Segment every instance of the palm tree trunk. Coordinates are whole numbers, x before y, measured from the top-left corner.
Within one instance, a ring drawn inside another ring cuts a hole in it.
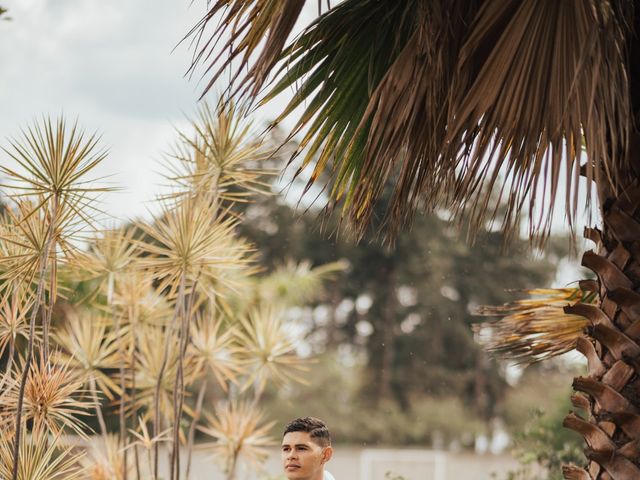
[[[572,412],[565,418],[564,425],[582,434],[586,443],[585,454],[589,463],[584,469],[572,465],[563,467],[565,478],[573,480],[605,479],[626,480],[640,479],[640,175],[634,175],[636,179],[616,195],[609,191],[599,192],[603,216],[603,229],[586,229],[585,236],[596,244],[597,251],[586,251],[581,264],[597,274],[597,281],[583,281],[581,286],[598,293],[600,301],[598,306],[579,305],[565,308],[569,312],[576,313],[589,319],[591,323],[588,333],[579,340],[577,348],[588,359],[588,376],[574,378],[573,387],[576,392],[572,397],[573,404],[587,413],[584,417]]]

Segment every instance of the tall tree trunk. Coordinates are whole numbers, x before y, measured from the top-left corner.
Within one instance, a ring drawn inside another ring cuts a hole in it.
[[[582,434],[586,443],[585,454],[589,463],[585,469],[574,466],[565,466],[563,470],[565,478],[573,480],[603,479],[624,480],[640,479],[640,179],[637,175],[630,185],[616,195],[611,192],[601,192],[603,229],[586,229],[585,236],[596,244],[597,250],[584,253],[582,264],[597,274],[597,281],[583,281],[581,286],[598,293],[600,301],[598,306],[576,305],[565,310],[587,317],[592,323],[587,334],[579,340],[577,348],[588,359],[588,376],[574,378],[573,386],[577,393],[572,396],[573,404],[587,413],[584,418],[573,412],[566,417],[563,425]]]

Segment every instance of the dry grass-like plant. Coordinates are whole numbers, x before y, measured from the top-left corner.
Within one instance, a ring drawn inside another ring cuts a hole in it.
[[[85,478],[83,469],[79,467],[79,463],[83,458],[83,452],[78,452],[71,446],[61,446],[60,437],[55,436],[51,437],[45,432],[35,430],[32,435],[21,437],[20,455],[16,471],[18,480],[77,480]],[[14,455],[12,442],[14,438],[3,434],[0,438],[0,478],[9,479],[13,474]]]
[[[216,441],[203,444],[202,448],[210,452],[216,461],[222,465],[228,479],[233,480],[239,460],[243,459],[256,467],[268,457],[266,447],[274,445],[274,440],[268,435],[275,422],[263,423],[263,413],[253,405],[243,402],[227,402],[216,406],[215,415],[206,414],[207,424],[197,428]]]
[[[127,462],[125,471],[125,466],[126,458],[121,447],[117,436],[109,434],[105,437],[99,438],[94,438],[87,449],[86,454],[82,457],[81,462],[84,471],[83,480],[124,480],[125,476],[131,476],[133,473],[133,467],[130,462]]]
[[[307,371],[308,360],[300,358],[296,353],[296,343],[285,323],[283,310],[269,306],[263,306],[250,312],[247,317],[238,319],[242,327],[238,332],[237,337],[241,347],[241,360],[248,372],[243,391],[247,391],[252,386],[255,390],[256,399],[260,396],[269,381],[281,384],[292,382],[306,383],[303,373]]]

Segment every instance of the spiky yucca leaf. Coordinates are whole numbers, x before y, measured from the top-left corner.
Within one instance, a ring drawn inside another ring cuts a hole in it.
[[[577,340],[591,323],[588,319],[578,315],[565,313],[564,307],[578,303],[595,304],[598,300],[597,294],[576,288],[564,288],[562,289],[537,289],[523,291],[532,297],[495,307],[481,307],[477,313],[486,316],[497,316],[502,317],[499,321],[481,323],[473,326],[478,341],[485,349],[498,357],[515,360],[521,363],[531,363],[551,358],[575,349]]]
[[[18,337],[28,338],[28,327],[27,316],[33,305],[34,297],[33,292],[20,286],[16,286],[14,282],[8,282],[8,286],[0,294],[0,358],[4,353],[8,344],[15,344]],[[39,327],[36,332],[38,338],[41,333]]]
[[[232,270],[243,267],[249,260],[247,245],[235,241],[234,230],[238,221],[231,217],[226,217],[217,210],[208,196],[187,196],[180,199],[177,205],[173,206],[165,203],[162,215],[151,224],[139,223],[139,228],[150,237],[150,241],[138,241],[142,254],[148,254],[140,260],[140,265],[147,268],[160,281],[159,290],[168,289],[170,296],[175,294],[181,281],[185,281],[187,285],[193,285],[197,280],[216,281],[217,272],[224,270]]]
[[[347,261],[339,261],[313,267],[309,261],[302,261],[297,264],[291,261],[279,267],[272,273],[265,277],[257,280],[258,297],[260,302],[272,304],[276,303],[283,306],[295,306],[318,299],[323,295],[324,291],[323,287],[325,282],[335,277],[340,272],[347,268]]]
[[[104,291],[110,304],[112,299],[117,277],[123,277],[124,273],[129,271],[136,258],[136,246],[133,240],[135,232],[133,228],[126,229],[122,227],[115,229],[102,231],[100,235],[92,240],[88,251],[76,254],[72,263],[72,268],[77,279],[86,280],[97,279],[98,284],[95,292]]]
[[[168,355],[165,369],[161,377],[159,398],[156,398],[156,388],[163,362],[165,336],[162,329],[146,325],[140,325],[136,331],[138,348],[136,355],[135,377],[136,399],[136,408],[145,410],[150,414],[157,400],[162,416],[168,419],[172,418],[173,412],[173,388],[178,366],[178,346],[176,342],[171,342],[167,351]],[[189,372],[185,377],[185,385],[189,385],[194,379],[193,359],[188,351],[184,360],[185,372]],[[130,379],[128,387],[134,387]]]
[[[302,106],[302,113],[295,119],[291,135],[302,133],[303,164],[315,164],[310,184],[318,179],[322,171],[329,170],[333,177],[331,200],[344,200],[345,213],[358,235],[364,234],[388,182],[395,186],[385,214],[392,236],[400,226],[410,221],[416,208],[446,206],[461,218],[470,217],[471,232],[481,226],[486,215],[498,215],[494,205],[490,205],[491,193],[497,191],[507,204],[502,224],[507,232],[516,233],[524,206],[529,208],[530,233],[547,235],[557,194],[563,186],[567,193],[563,204],[570,220],[578,211],[579,164],[583,151],[587,152],[586,175],[602,187],[626,185],[631,169],[625,164],[628,135],[633,117],[630,101],[628,45],[631,33],[632,1],[558,2],[554,0],[487,0],[480,2],[458,0],[381,2],[377,0],[345,0],[313,21],[294,42],[266,42],[261,51],[256,39],[271,27],[270,19],[296,18],[301,5],[256,0],[236,3],[206,43],[207,61],[225,55],[220,68],[231,66],[236,55],[249,63],[249,75],[240,80],[239,87],[265,77],[263,72],[274,69],[276,81],[266,96],[267,101],[290,88],[295,92],[276,124]],[[230,2],[214,2],[209,13],[213,15]],[[215,42],[223,38],[225,48],[217,51]],[[248,55],[261,52],[253,66]],[[247,90],[250,97],[258,95],[255,88]],[[252,41],[235,43],[245,35]],[[267,16],[266,5],[276,6]],[[501,191],[498,182],[502,176],[505,182]],[[536,206],[543,214],[534,217]],[[272,59],[279,56],[278,68]]]
[[[166,325],[171,317],[173,310],[172,303],[153,286],[153,277],[144,271],[133,270],[126,273],[115,286],[113,303],[117,310],[117,314],[121,316],[124,321],[123,325],[131,325],[126,334],[132,334],[138,324],[149,324],[157,326]]]
[[[118,441],[117,435],[109,435],[106,437],[94,437],[91,441],[81,461],[84,472],[83,480],[123,480],[125,477],[125,461],[123,453]],[[127,478],[132,478],[133,472],[133,466],[131,462],[127,462],[126,470],[127,474]]]
[[[83,437],[87,436],[88,428],[80,417],[89,415],[89,410],[94,408],[94,403],[86,398],[86,391],[82,388],[83,382],[70,368],[68,364],[53,364],[46,362],[41,357],[33,363],[28,375],[25,389],[22,422],[33,422],[33,430],[39,432],[49,432],[57,436],[66,431],[72,432]],[[18,363],[16,370],[13,374],[15,379],[3,397],[2,414],[4,429],[13,427],[18,406],[19,392],[19,378],[24,361]]]
[[[285,325],[283,310],[276,309],[266,304],[259,309],[252,310],[247,317],[241,317],[239,321],[242,328],[238,332],[238,339],[242,347],[241,352],[242,364],[246,366],[248,373],[244,390],[254,386],[257,396],[263,391],[269,381],[279,384],[294,381],[305,384],[306,381],[302,373],[307,371],[308,360],[300,358],[296,353],[295,342]]]
[[[167,164],[169,172],[166,176],[173,186],[178,186],[178,194],[212,194],[215,201],[240,202],[246,201],[254,193],[266,194],[269,190],[269,184],[264,182],[264,176],[275,174],[274,170],[262,168],[261,164],[271,155],[271,149],[267,147],[261,138],[252,134],[252,124],[245,120],[246,111],[229,103],[225,104],[220,102],[214,110],[205,101],[199,109],[197,118],[190,122],[193,133],[180,133],[180,139]]]
[[[0,258],[0,274],[2,279],[14,281],[37,281],[36,277],[41,259],[45,252],[50,237],[54,239],[56,252],[59,260],[63,262],[77,250],[77,245],[72,241],[82,229],[72,210],[65,205],[59,206],[52,226],[52,215],[46,210],[36,208],[36,203],[29,200],[18,200],[13,207],[5,210],[6,214],[2,221],[3,225],[0,229],[0,242],[3,255]]]
[[[112,189],[99,185],[95,179],[86,178],[106,156],[106,152],[99,149],[97,135],[86,137],[76,122],[72,127],[68,127],[65,119],[61,117],[54,122],[50,118],[46,118],[22,131],[21,139],[10,139],[10,148],[3,148],[4,152],[17,164],[15,168],[3,163],[0,167],[0,171],[8,178],[8,182],[0,185],[8,189],[12,196],[38,198],[40,202],[33,207],[34,212],[44,206],[56,208],[64,206],[91,226],[95,220],[95,195]],[[49,205],[53,199],[56,205]]]
[[[196,372],[208,371],[212,373],[220,386],[227,392],[229,381],[236,383],[238,374],[243,371],[236,357],[240,349],[235,342],[236,334],[234,327],[223,329],[223,322],[211,314],[196,314],[195,319],[191,325],[191,331],[189,348],[192,353]]]
[[[119,387],[105,370],[115,370],[125,360],[119,356],[118,342],[123,332],[114,332],[108,328],[110,321],[106,318],[88,311],[69,314],[63,327],[58,328],[54,334],[55,340],[62,349],[57,355],[61,362],[77,373],[79,379],[88,382],[93,379],[102,393],[113,402],[115,395],[121,394]]]
[[[61,446],[60,437],[49,438],[47,432],[35,432],[29,436],[25,435],[21,436],[21,443],[17,480],[74,480],[83,478],[83,472],[78,464],[83,458],[83,452],[76,453],[72,446]],[[0,435],[0,478],[5,479],[12,478],[13,458],[13,438],[6,435]]]
[[[207,435],[214,438],[215,442],[205,443],[200,446],[204,449],[210,451],[215,460],[222,465],[226,473],[233,472],[239,459],[243,459],[258,467],[269,456],[266,448],[275,444],[274,440],[268,435],[275,422],[264,424],[262,412],[252,405],[242,402],[229,402],[218,405],[215,410],[215,415],[206,414],[207,424],[197,428]]]

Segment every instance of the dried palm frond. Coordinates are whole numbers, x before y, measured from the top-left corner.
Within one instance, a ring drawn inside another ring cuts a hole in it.
[[[289,20],[299,17],[300,2],[269,1],[233,2],[219,0],[194,31],[204,35],[203,27],[225,7],[229,7],[210,39],[204,40],[193,63],[206,61],[221,68],[213,73],[214,80],[240,56],[240,67],[232,77],[233,87],[253,100],[270,69],[274,71],[275,80],[264,98],[268,102],[289,88],[295,93],[274,123],[279,124],[290,115],[297,114],[289,138],[301,132],[302,138],[295,156],[304,154],[303,166],[314,164],[309,186],[325,171],[332,173],[331,203],[343,201],[343,212],[358,236],[363,235],[380,206],[387,183],[394,186],[384,217],[390,236],[411,220],[415,209],[445,207],[462,219],[468,218],[472,233],[484,224],[485,216],[497,217],[497,206],[490,204],[492,192],[507,204],[501,224],[507,233],[518,232],[520,213],[528,206],[530,234],[546,238],[558,192],[565,187],[564,209],[570,220],[577,214],[581,155],[586,151],[585,175],[604,188],[626,184],[629,156],[625,154],[631,122],[628,50],[633,3],[626,0],[615,2],[559,2],[552,0],[420,1],[345,0],[314,20],[297,39],[286,44]],[[257,40],[268,31],[280,40],[261,43]],[[249,73],[237,82],[236,77],[245,66]]]
[[[189,33],[186,37],[193,36],[196,52],[191,69],[200,61],[210,62],[207,70],[214,70],[213,77],[205,88],[203,95],[211,88],[222,73],[238,58],[239,62],[234,78],[234,80],[249,63],[250,59],[257,50],[266,36],[267,40],[255,64],[241,82],[238,88],[244,86],[247,91],[257,94],[278,57],[304,5],[304,0],[258,0],[254,1],[238,0],[217,0],[211,4],[207,13]],[[210,39],[205,39],[203,45],[201,42],[209,24],[215,21],[221,12],[222,16]],[[231,35],[222,45],[217,46],[221,36],[228,31]],[[222,65],[216,66],[222,57]],[[231,54],[223,57],[229,50]],[[220,54],[216,52],[218,46],[220,50]]]
[[[318,299],[324,294],[324,282],[335,277],[340,272],[347,268],[347,261],[339,261],[313,267],[309,261],[303,261],[296,263],[291,261],[279,267],[272,273],[267,276],[257,280],[258,299],[262,303],[275,304],[286,306],[295,306]]]
[[[83,478],[83,471],[78,464],[83,458],[83,452],[75,452],[72,446],[61,446],[60,438],[55,435],[52,439],[44,432],[35,432],[29,436],[25,435],[21,437],[21,445],[17,473],[17,480],[74,480]],[[13,455],[13,437],[0,435],[0,479],[11,479],[14,462]]]
[[[0,171],[8,178],[8,182],[0,185],[9,189],[10,196],[38,198],[38,203],[33,206],[32,213],[44,207],[51,209],[63,207],[71,211],[89,225],[93,225],[95,218],[95,195],[113,189],[98,185],[95,179],[86,178],[106,156],[106,152],[98,149],[99,138],[94,134],[87,139],[76,123],[69,129],[64,118],[60,117],[54,122],[49,118],[43,118],[42,123],[36,123],[22,131],[21,139],[10,139],[10,148],[2,148],[16,165],[14,169],[5,163],[0,166]]]
[[[101,316],[88,311],[69,313],[64,326],[57,329],[54,335],[56,341],[62,349],[57,356],[63,364],[76,373],[79,379],[84,382],[94,381],[100,390],[109,400],[113,401],[116,394],[121,394],[120,388],[111,378],[105,370],[116,370],[124,359],[120,357],[118,343],[121,332],[115,332],[108,329],[109,320]]]
[[[79,417],[89,416],[89,410],[94,408],[94,403],[85,398],[87,392],[82,388],[83,382],[70,368],[68,364],[53,364],[45,362],[41,355],[39,360],[34,362],[28,374],[24,392],[22,423],[33,421],[33,431],[49,432],[57,436],[68,430],[86,439],[88,428]],[[13,427],[18,408],[19,398],[19,383],[17,378],[24,369],[23,361],[18,363],[16,371],[13,375],[15,379],[8,390],[3,394],[2,417],[3,428]]]
[[[179,141],[167,164],[169,171],[166,175],[167,179],[177,186],[180,194],[211,194],[216,201],[245,202],[254,193],[266,194],[271,186],[262,180],[265,176],[275,174],[274,170],[262,168],[260,164],[270,157],[272,151],[264,143],[261,137],[252,134],[252,124],[244,119],[246,112],[230,103],[226,104],[220,102],[214,111],[205,101],[199,109],[197,119],[190,121],[194,134],[180,132]]]
[[[207,435],[214,438],[216,442],[203,443],[201,447],[209,451],[215,460],[223,466],[225,473],[233,472],[239,460],[243,459],[254,465],[258,466],[264,462],[269,454],[266,448],[276,443],[268,434],[275,422],[263,423],[263,413],[254,406],[243,402],[229,402],[216,406],[215,415],[205,414],[207,421],[206,425],[197,428]]]
[[[195,365],[195,372],[210,371],[220,386],[227,392],[229,381],[236,382],[237,375],[243,371],[237,359],[239,348],[235,343],[236,335],[235,329],[228,327],[223,330],[223,322],[212,314],[207,313],[196,315],[191,327],[191,331],[189,348]]]
[[[302,359],[296,355],[295,341],[286,327],[283,318],[283,311],[274,309],[269,306],[264,306],[259,309],[252,310],[246,318],[241,317],[239,321],[242,328],[238,332],[237,336],[241,347],[240,356],[242,363],[248,369],[248,377],[244,386],[245,390],[253,386],[256,392],[256,396],[259,396],[270,381],[280,384],[292,381],[307,383],[301,374],[307,371],[308,360]]]
[[[473,325],[477,341],[489,352],[501,358],[515,360],[521,363],[532,363],[548,359],[575,349],[577,340],[591,324],[589,320],[579,315],[565,313],[564,307],[580,303],[587,304],[595,304],[598,300],[597,294],[576,288],[565,288],[561,289],[533,289],[522,292],[535,297],[515,301],[501,306],[480,308],[477,314],[485,316],[498,316],[503,318],[497,321]]]
[[[83,480],[123,480],[125,477],[125,457],[119,444],[118,437],[114,435],[109,435],[106,437],[96,437],[92,439],[84,457],[82,458],[81,463],[84,470]],[[133,472],[133,466],[131,462],[127,462],[126,471],[126,478],[132,478]]]
[[[238,220],[223,216],[211,202],[209,196],[184,197],[174,206],[165,203],[161,218],[156,219],[152,224],[139,223],[139,228],[149,237],[148,241],[137,240],[142,255],[147,255],[140,259],[140,265],[147,268],[159,281],[159,291],[168,289],[170,297],[175,294],[182,279],[188,285],[192,285],[198,280],[216,280],[216,273],[222,270],[232,270],[243,267],[249,260],[247,246],[235,240],[234,231]]]

